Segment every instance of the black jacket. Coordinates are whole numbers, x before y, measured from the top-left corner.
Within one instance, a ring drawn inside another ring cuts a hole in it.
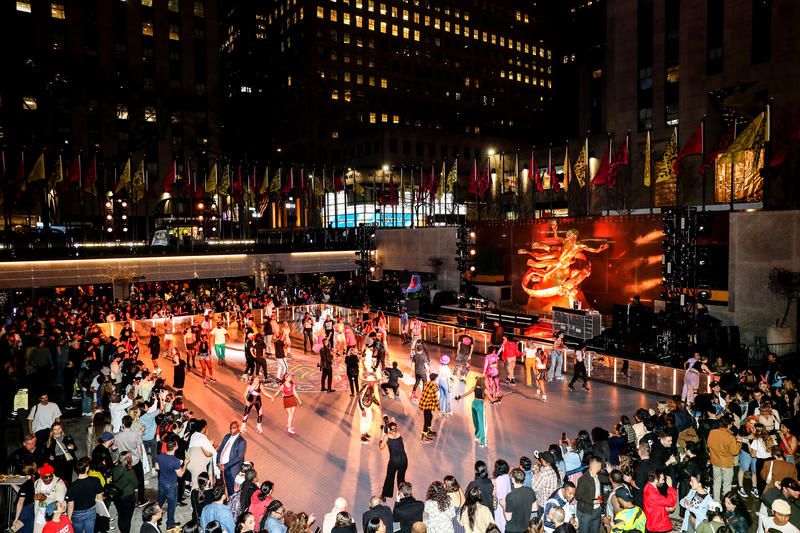
[[[424,502],[411,497],[401,499],[396,503],[393,512],[393,521],[400,523],[400,533],[410,533],[412,525],[416,522],[423,520]]]
[[[393,531],[393,514],[391,509],[387,506],[382,504],[374,507],[363,513],[362,518],[362,531],[366,531],[368,522],[373,518],[379,518],[382,520],[388,531]]]

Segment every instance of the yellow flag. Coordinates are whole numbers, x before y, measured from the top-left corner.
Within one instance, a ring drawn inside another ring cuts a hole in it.
[[[231,184],[230,175],[230,166],[226,165],[223,170],[221,182],[219,184],[218,192],[224,196],[228,195],[229,189]]]
[[[145,178],[144,161],[140,160],[132,177],[132,199],[137,202],[144,198],[145,192]]]
[[[649,188],[651,184],[651,141],[650,132],[648,129],[646,137],[645,155],[644,164],[644,185]]]
[[[278,170],[273,177],[269,187],[269,192],[279,192],[282,186],[281,171],[280,166]],[[324,179],[324,174],[323,177]]]
[[[41,181],[45,180],[45,173],[44,154],[42,153],[38,158],[34,166],[29,173],[27,177],[27,181],[29,184],[37,181]]]
[[[666,146],[665,151],[660,161],[656,163],[655,169],[656,183],[667,182],[676,176],[673,174],[674,164],[677,159],[678,152],[677,139],[677,126],[673,131],[672,135]]]
[[[565,192],[568,191],[572,173],[571,168],[571,163],[569,155],[569,151],[568,145],[565,149],[565,153],[563,167],[563,188]]]
[[[578,159],[575,164],[574,169],[575,176],[581,188],[585,186],[586,177],[587,169],[587,163],[588,159],[586,155],[586,143],[584,143],[583,147],[580,152]]]
[[[457,159],[451,168],[449,173],[447,174],[446,183],[446,192],[451,193],[454,191],[455,184],[457,183]]]
[[[265,169],[265,173],[264,174],[262,183],[259,190],[259,195],[263,195],[267,193],[269,189],[269,168],[268,165]]]
[[[218,169],[216,161],[212,167],[207,181],[205,187],[205,192],[209,194],[214,194],[216,193],[218,177]]]
[[[442,171],[441,172],[437,189],[436,194],[437,199],[440,199],[442,196],[444,191],[446,178],[447,177],[446,168],[446,163],[443,161]]]
[[[122,174],[117,185],[115,189],[115,193],[118,193],[123,190],[128,188],[131,183],[131,163],[129,158],[126,163],[123,170]]]
[[[64,182],[63,174],[62,159],[60,154],[59,156],[56,165],[50,180],[49,179],[48,186],[50,189],[54,189],[58,183]]]
[[[766,114],[762,112],[742,131],[730,145],[726,151],[720,156],[720,160],[725,164],[738,163],[742,162],[746,151],[753,150],[756,152],[756,159],[753,164],[758,169],[758,157],[765,140],[766,130]]]

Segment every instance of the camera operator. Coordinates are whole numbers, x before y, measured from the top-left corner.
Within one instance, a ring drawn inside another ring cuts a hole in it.
[[[382,500],[393,497],[396,477],[396,486],[399,487],[405,480],[405,475],[408,465],[408,459],[404,448],[403,439],[398,430],[397,422],[393,421],[389,421],[388,417],[384,415],[384,423],[381,427],[383,433],[379,442],[379,447],[382,450],[388,447],[389,451],[389,460],[387,464],[387,471],[381,495]]]

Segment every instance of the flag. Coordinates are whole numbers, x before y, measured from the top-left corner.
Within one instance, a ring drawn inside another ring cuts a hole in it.
[[[125,164],[123,171],[117,184],[114,192],[118,193],[129,188],[131,184],[131,163],[129,157]]]
[[[163,182],[163,192],[168,193],[172,193],[176,177],[176,163],[173,159],[173,161],[169,168],[166,176]]]
[[[287,179],[280,191],[282,193],[291,193],[294,188],[293,168],[291,166],[290,168],[288,181]]]
[[[586,184],[585,180],[587,173],[588,163],[587,148],[588,142],[588,138],[580,152],[577,160],[574,167],[574,173],[580,187],[584,187]]]
[[[344,181],[341,174],[337,175],[334,168],[333,175],[333,188],[334,192],[339,192],[344,190],[345,186]]]
[[[97,181],[97,171],[96,158],[92,158],[92,160],[86,171],[84,183],[84,190],[93,196],[97,196],[98,194],[97,190],[95,185]]]
[[[205,188],[200,185],[197,172],[195,172],[194,177],[194,182],[192,186],[192,195],[194,199],[203,199],[205,195]],[[187,169],[191,168],[187,161]],[[191,171],[189,170],[186,172],[188,173]]]
[[[477,160],[473,160],[473,168],[470,175],[467,192],[471,195],[477,195],[478,183]]]
[[[67,175],[67,183],[80,183],[81,179],[81,160],[80,155],[77,155],[72,161],[68,170]]]
[[[435,191],[437,199],[441,199],[442,195],[443,195],[446,184],[447,175],[446,168],[446,163],[444,160],[441,172],[438,178],[436,189]]]
[[[772,169],[782,166],[790,152],[792,148],[800,138],[800,128],[792,133],[787,142],[775,150],[769,161],[765,166]]]
[[[610,178],[612,183],[616,183],[617,178],[623,167],[629,165],[629,138],[626,134],[626,138],[617,150],[613,161],[610,166]]]
[[[655,167],[656,183],[665,182],[671,180],[674,176],[673,170],[677,159],[677,127],[675,127],[666,147],[663,155],[661,161],[657,162]]]
[[[563,167],[563,188],[566,193],[568,191],[571,179],[571,172],[572,168],[570,159],[569,154],[569,147],[568,144],[565,148],[565,153]]]
[[[222,173],[222,177],[218,187],[218,192],[223,196],[227,196],[231,187],[230,165],[224,165]]]
[[[650,130],[647,131],[646,140],[644,162],[644,176],[643,178],[644,186],[649,187],[651,186],[651,141]]]
[[[308,189],[305,179],[304,171],[304,167],[301,167],[300,174],[300,190],[306,192]]]
[[[435,166],[432,162],[432,165],[428,182],[426,186],[426,191],[429,195],[429,200],[433,201],[432,200],[438,189],[438,183],[437,178],[435,172]]]
[[[247,179],[246,183],[244,186],[243,196],[243,200],[245,207],[255,206],[255,195],[256,173],[255,166],[253,166],[251,174]]]
[[[478,194],[479,198],[483,199],[486,193],[489,191],[491,182],[489,176],[489,164],[487,160],[487,166],[483,170],[478,180]]]
[[[33,167],[27,176],[27,183],[30,184],[36,182],[45,180],[45,170],[44,153],[41,153],[37,159]]]
[[[48,182],[48,189],[55,189],[58,184],[62,183],[64,180],[62,162],[62,158],[60,154],[57,160],[57,162],[53,171],[53,174]]]
[[[611,181],[610,170],[610,142],[606,147],[599,167],[591,181],[591,186],[600,186],[604,185],[610,188],[614,185]]]
[[[550,180],[550,189],[554,192],[560,192],[561,188],[561,184],[557,178],[555,168],[553,165],[552,152],[552,146],[548,152],[548,161],[547,174]]]
[[[450,171],[447,175],[445,185],[446,183],[446,192],[450,193],[454,193],[454,188],[457,182],[457,160],[455,160],[453,165],[450,170]]]
[[[541,176],[539,172],[539,168],[535,158],[535,150],[532,150],[531,154],[531,158],[529,170],[529,178],[535,182],[536,188],[536,192],[543,193],[544,191],[542,180]],[[551,185],[552,183],[552,176],[551,178]]]
[[[212,195],[216,194],[217,190],[218,176],[218,167],[215,161],[210,171],[208,178],[205,185],[205,192]]]
[[[703,123],[702,121],[691,135],[689,140],[679,152],[673,165],[673,174],[678,175],[679,171],[679,162],[686,157],[694,155],[702,155],[704,150],[703,143]]]
[[[266,195],[269,191],[269,184],[270,186],[269,177],[269,167],[267,166],[264,173],[263,180],[259,189],[259,195],[261,196]]]
[[[324,195],[324,185],[321,179],[317,177],[312,179],[312,184],[313,192],[315,196],[320,197]]]
[[[132,199],[137,202],[144,198],[146,186],[145,181],[144,161],[142,159],[138,164],[135,172],[132,178]]]
[[[236,177],[231,188],[232,196],[238,199],[242,199],[243,187],[243,178],[241,170],[241,165],[237,165]]]
[[[281,191],[281,168],[279,167],[272,179],[270,184],[269,191],[273,193]]]
[[[756,153],[753,162],[754,168],[759,168],[759,162],[760,152],[765,141],[766,129],[766,122],[765,118],[766,114],[762,112],[739,134],[721,156],[720,160],[729,165],[735,163],[741,162],[744,158],[744,152],[752,150]]]
[[[390,175],[390,185],[388,201],[388,205],[398,205],[398,194],[395,185],[394,179],[394,175],[392,172]]]

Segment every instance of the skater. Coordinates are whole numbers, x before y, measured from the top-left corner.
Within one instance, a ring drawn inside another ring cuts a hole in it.
[[[287,413],[287,433],[291,436],[295,435],[295,430],[293,426],[293,421],[296,407],[302,405],[302,402],[297,395],[295,385],[293,382],[293,375],[287,372],[284,376],[279,389],[271,398],[272,402],[280,394],[282,394],[284,407]]]
[[[187,367],[191,369],[196,367],[195,333],[192,326],[185,328],[183,332],[184,345],[186,350],[187,360]]]
[[[494,402],[494,398],[488,390],[486,390],[485,379],[483,376],[477,376],[474,386],[469,389],[462,395],[457,395],[454,399],[459,400],[468,396],[474,393],[474,398],[472,402],[471,409],[472,418],[474,429],[474,436],[480,447],[486,447],[486,422],[484,404],[484,399]]]
[[[245,407],[241,427],[241,432],[246,434],[247,428],[247,421],[250,411],[255,407],[257,415],[257,430],[259,434],[263,433],[262,428],[263,410],[262,397],[262,393],[265,393],[261,376],[256,374],[250,378],[250,381],[245,391],[244,396],[247,403]]]
[[[425,383],[419,402],[419,407],[423,412],[423,426],[421,438],[422,442],[429,442],[438,434],[431,429],[433,418],[433,413],[440,409],[437,383],[438,375],[433,372],[430,376],[430,380]]]
[[[473,337],[469,335],[467,330],[465,327],[458,338],[457,345],[458,346],[455,361],[455,374],[462,383],[465,383],[468,372],[468,369],[474,349],[474,341]]]
[[[353,397],[359,390],[359,381],[360,363],[357,350],[355,346],[353,346],[348,348],[348,352],[345,358],[345,363],[350,392],[350,396]]]
[[[414,400],[418,397],[417,389],[420,384],[424,385],[427,380],[427,376],[429,369],[429,358],[427,350],[424,344],[421,340],[417,340],[412,353],[412,362],[414,366],[415,376],[415,382],[413,388],[412,387],[411,399]]]
[[[503,342],[498,353],[502,358],[506,366],[507,373],[506,382],[512,385],[512,387],[516,384],[514,372],[517,360],[520,354],[517,341],[510,340],[508,336],[504,335],[503,338]]]
[[[213,374],[213,366],[210,357],[210,348],[208,336],[205,332],[201,336],[200,341],[197,345],[197,358],[200,367],[204,385],[207,385],[207,380],[209,379],[213,382],[217,382]]]
[[[403,439],[398,430],[397,423],[393,420],[388,422],[385,426],[384,432],[380,440],[379,446],[382,451],[388,447],[389,453],[389,460],[387,464],[387,470],[381,495],[383,501],[394,496],[394,487],[398,487],[405,482],[405,475],[408,465],[408,459],[404,448]]]
[[[575,352],[575,361],[573,377],[569,384],[569,390],[575,391],[574,384],[578,379],[582,379],[583,383],[583,388],[588,392],[590,389],[587,384],[588,380],[588,376],[585,362],[586,356],[585,349],[585,345],[581,345]]]
[[[371,437],[370,432],[373,420],[374,410],[378,410],[378,416],[380,416],[380,409],[381,405],[377,388],[377,377],[371,373],[367,373],[365,377],[365,382],[360,391],[358,397],[358,404],[360,416],[360,439],[362,444],[368,443]]]
[[[499,397],[499,367],[498,369],[499,358],[497,354],[492,352],[485,356],[485,362],[483,372],[483,374],[487,381],[488,391],[495,397]]]
[[[451,384],[452,374],[449,365],[450,359],[448,355],[443,355],[440,359],[440,363],[438,371],[438,378],[437,383],[439,394],[439,404],[443,416],[452,416],[451,405]]]
[[[545,351],[540,347],[536,349],[535,356],[535,362],[536,374],[535,379],[537,391],[536,394],[543,402],[547,401],[546,391],[547,373],[547,357]]]
[[[214,345],[215,354],[217,358],[218,365],[223,366],[225,365],[225,355],[226,343],[228,339],[228,331],[223,326],[223,322],[218,320],[216,327],[210,331],[210,337],[213,341]]]
[[[386,376],[386,382],[380,385],[384,396],[388,396],[387,390],[391,390],[393,392],[393,396],[396,401],[399,397],[399,379],[401,379],[403,375],[399,369],[397,361],[392,362],[392,367],[384,371],[384,375]]]
[[[150,351],[151,357],[153,361],[157,360],[160,354],[160,339],[155,328],[154,327],[150,329],[150,337],[148,343],[148,347]]]
[[[562,371],[563,358],[566,347],[564,341],[564,331],[557,331],[554,337],[554,342],[550,359],[550,368],[548,374],[548,381],[553,381],[554,378],[559,380],[563,380]]]

